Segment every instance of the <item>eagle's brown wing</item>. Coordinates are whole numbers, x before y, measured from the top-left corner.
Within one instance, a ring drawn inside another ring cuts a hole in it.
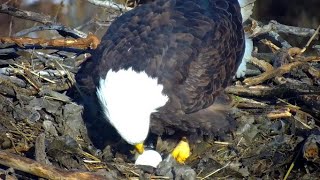
[[[169,133],[178,130],[188,132],[198,132],[208,134],[220,131],[227,131],[230,127],[229,120],[226,116],[229,106],[218,102],[214,104],[215,99],[229,84],[236,71],[244,53],[244,35],[242,27],[242,21],[240,12],[240,8],[237,1],[227,0],[211,0],[205,14],[199,12],[192,16],[192,18],[188,18],[189,30],[185,36],[197,37],[201,42],[199,46],[192,48],[192,55],[188,61],[184,60],[185,56],[177,56],[173,59],[177,61],[187,62],[186,69],[179,69],[183,80],[181,83],[172,83],[173,81],[167,81],[167,93],[171,95],[170,100],[165,106],[160,108],[158,112],[152,114],[151,131],[158,134],[165,132]],[[207,19],[206,13],[211,13],[211,19]],[[197,2],[194,4],[190,3],[190,6],[195,7]],[[183,15],[188,17],[188,14]]]
[[[100,77],[105,77],[107,72],[111,69],[115,70],[132,68],[136,71],[145,71],[149,76],[158,78],[159,83],[163,84],[165,93],[169,98],[169,102],[156,113],[157,121],[152,120],[151,131],[161,134],[167,128],[196,131],[198,130],[215,131],[215,121],[207,118],[198,118],[203,123],[197,123],[197,117],[202,117],[205,110],[205,117],[210,117],[205,109],[213,104],[215,97],[227,86],[234,75],[243,55],[244,45],[244,39],[239,3],[235,0],[157,0],[152,3],[139,6],[116,19],[109,28],[93,58],[93,62],[87,62],[77,76],[78,83],[86,86],[95,92],[94,88]],[[159,132],[157,128],[164,130]]]

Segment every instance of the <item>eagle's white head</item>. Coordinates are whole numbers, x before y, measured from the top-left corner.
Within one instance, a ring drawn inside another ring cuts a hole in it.
[[[150,118],[150,114],[167,102],[168,97],[162,93],[163,87],[162,85],[158,84],[157,79],[149,77],[145,72],[138,73],[130,68],[127,70],[120,70],[116,72],[111,70],[106,75],[105,79],[101,78],[96,92],[105,116],[118,132],[125,141],[132,145],[137,145],[143,143],[147,136],[149,131]]]

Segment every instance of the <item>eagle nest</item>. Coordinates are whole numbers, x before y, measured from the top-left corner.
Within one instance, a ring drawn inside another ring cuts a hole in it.
[[[23,36],[31,32],[39,38],[21,37],[0,37],[0,165],[0,173],[3,178],[92,179],[123,179],[127,178],[178,179],[196,178],[207,179],[226,177],[239,178],[273,178],[277,179],[298,178],[316,178],[320,176],[318,169],[320,163],[319,156],[320,135],[319,130],[320,108],[320,58],[318,54],[318,29],[289,26],[272,21],[266,24],[250,18],[244,23],[245,34],[242,30],[242,21],[235,0],[158,0],[154,1],[139,1],[142,5],[131,3],[137,8],[117,10],[118,5],[110,4],[107,10],[87,4],[76,11],[94,11],[99,15],[95,22],[101,26],[100,17],[109,28],[102,28],[101,33],[108,32],[100,41],[100,35],[86,34],[56,23],[48,16],[12,7],[10,3],[1,5],[0,12],[46,24],[29,28],[27,23],[12,23],[24,25],[25,30],[18,32],[16,36]],[[110,108],[102,109],[104,91],[97,93],[98,89],[108,85],[106,80],[108,71],[116,73],[126,71],[132,79],[125,78],[114,82],[125,82],[125,91],[113,91],[115,95],[106,98],[106,107],[111,99],[129,99],[136,94],[134,103],[124,100],[117,104],[121,109],[119,116],[134,119],[136,111],[151,114],[150,133],[132,129],[146,125],[144,120],[141,124],[125,121],[120,123],[124,130],[117,129],[120,120],[108,120]],[[134,165],[135,157],[133,145],[144,140],[145,149],[155,149],[165,159],[155,168]],[[177,144],[185,146],[186,139],[179,143],[182,137],[187,137],[192,154],[183,164],[176,163],[169,155]],[[134,74],[143,79],[151,77],[150,88],[160,84],[161,88],[151,89],[156,94],[145,94],[147,89],[136,85],[144,82],[135,80]],[[251,16],[253,1],[240,1],[241,8],[247,8],[245,16]],[[63,38],[46,38],[54,35],[43,30],[57,31]],[[11,22],[1,15],[2,23],[9,29]],[[220,103],[222,109],[210,109],[214,102]],[[140,106],[142,102],[148,103],[157,101],[156,108],[152,105]],[[68,6],[61,6],[62,10],[57,17],[63,20],[61,15]],[[124,10],[128,12],[114,21]],[[207,9],[211,4],[218,11]],[[242,59],[249,63],[240,65]],[[137,133],[143,137],[137,140]],[[241,71],[235,72],[239,65]],[[48,2],[48,6],[57,6]],[[188,10],[196,13],[187,14]]]

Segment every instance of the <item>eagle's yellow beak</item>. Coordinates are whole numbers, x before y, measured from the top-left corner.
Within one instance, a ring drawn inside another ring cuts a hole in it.
[[[171,154],[172,154],[172,155],[178,163],[183,164],[184,164],[186,160],[190,155],[190,148],[187,140],[184,136],[182,139],[174,149]]]
[[[144,144],[142,143],[137,143],[139,144],[135,144],[135,148],[138,153],[141,154],[144,152]]]

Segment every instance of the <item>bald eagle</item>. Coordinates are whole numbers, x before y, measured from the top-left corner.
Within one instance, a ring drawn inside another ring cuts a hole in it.
[[[217,106],[216,98],[230,83],[235,74],[243,56],[245,47],[245,41],[239,4],[237,0],[156,0],[151,3],[141,5],[117,18],[111,25],[103,37],[99,46],[91,58],[83,64],[76,77],[77,82],[82,92],[95,98],[103,117],[113,126],[124,140],[136,147],[140,154],[144,151],[143,144],[150,131],[156,135],[169,134],[180,132],[187,134],[212,134],[228,129],[228,122]]]

